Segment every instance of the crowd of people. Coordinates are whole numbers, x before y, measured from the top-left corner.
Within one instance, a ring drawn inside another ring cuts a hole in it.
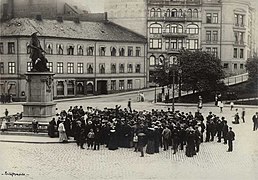
[[[74,137],[79,148],[84,149],[86,144],[88,149],[99,150],[101,144],[110,150],[115,150],[121,147],[124,148],[134,148],[134,151],[141,152],[141,156],[144,156],[144,148],[146,145],[146,153],[149,154],[159,153],[161,148],[166,152],[171,146],[175,155],[180,150],[184,150],[187,157],[192,157],[198,153],[202,142],[209,142],[214,141],[217,137],[217,142],[221,142],[229,145],[229,152],[233,150],[233,142],[235,138],[235,135],[231,128],[228,127],[226,119],[224,117],[220,118],[211,112],[206,118],[198,111],[194,114],[177,111],[173,113],[169,108],[165,111],[163,110],[137,111],[130,108],[121,109],[121,106],[116,105],[115,108],[105,108],[101,110],[88,107],[84,110],[82,106],[71,107],[67,110],[61,111],[57,118],[49,122],[48,133],[51,138],[59,135],[60,142],[67,142],[69,138]]]

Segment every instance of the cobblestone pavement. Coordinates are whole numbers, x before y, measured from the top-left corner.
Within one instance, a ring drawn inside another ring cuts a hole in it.
[[[228,146],[221,143],[213,142],[201,144],[200,153],[192,158],[185,157],[183,150],[174,155],[171,150],[165,152],[161,150],[159,154],[147,155],[143,158],[139,157],[141,155],[132,151],[134,149],[119,149],[115,151],[110,151],[102,146],[100,151],[84,150],[79,149],[74,143],[64,144],[37,144],[15,143],[0,142],[0,179],[58,179],[141,179],[217,179],[240,179],[253,180],[258,179],[258,131],[252,131],[252,124],[251,117],[258,110],[254,108],[246,108],[246,123],[242,123],[238,125],[232,125],[233,116],[236,110],[230,111],[229,107],[225,107],[222,114],[217,107],[204,106],[202,112],[206,117],[210,110],[217,115],[226,117],[236,134],[236,140],[234,143],[234,150],[232,153],[226,152]],[[128,98],[132,98],[132,107],[138,110],[167,109],[169,106],[159,105],[155,105],[148,102],[136,102],[136,95],[128,95],[122,96],[114,95],[113,97],[71,101],[67,102],[59,102],[57,106],[59,110],[66,109],[70,106],[79,105],[96,107],[100,108],[109,107],[113,107],[117,104],[122,105],[122,109],[126,107]],[[7,107],[11,114],[22,111],[22,105],[0,105],[1,113]],[[177,106],[175,108],[185,112],[196,111],[196,105],[192,106]],[[9,175],[5,175],[5,172],[10,173],[23,173],[26,175],[13,177]],[[152,94],[147,94],[148,100],[152,98]],[[241,114],[241,109],[239,105],[239,111]]]
[[[141,155],[136,153],[131,149],[119,149],[115,151],[110,151],[102,146],[100,151],[84,150],[78,149],[74,143],[66,144],[32,144],[10,143],[1,142],[0,145],[0,179],[14,179],[9,175],[2,175],[6,171],[10,173],[23,173],[28,175],[15,177],[15,179],[72,179],[234,179],[247,180],[258,179],[258,131],[252,131],[252,127],[251,116],[255,113],[256,109],[252,108],[246,108],[246,123],[242,123],[238,125],[232,125],[231,121],[235,111],[230,111],[228,107],[225,108],[223,113],[220,114],[218,108],[212,107],[205,107],[202,111],[205,116],[211,111],[221,116],[225,116],[229,122],[236,134],[236,140],[234,143],[234,150],[232,153],[226,152],[228,146],[221,143],[213,142],[201,144],[200,153],[192,158],[185,157],[183,150],[174,155],[171,150],[165,152],[161,150],[159,154],[151,155],[147,155],[143,158],[139,157]],[[138,103],[134,102],[135,107],[140,109],[163,108],[165,106],[154,106],[148,103]],[[116,102],[97,102],[87,102],[87,104],[99,106],[99,108],[110,105],[115,106]],[[70,102],[68,104],[62,103],[57,105],[62,108],[71,105],[79,104],[82,102]],[[195,107],[179,107],[179,109],[186,112],[196,110]],[[126,102],[121,102],[122,105],[126,106]]]

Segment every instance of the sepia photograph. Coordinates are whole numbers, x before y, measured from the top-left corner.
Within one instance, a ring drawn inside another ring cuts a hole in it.
[[[258,42],[258,0],[0,0],[0,180],[31,180],[38,180],[190,180],[258,180]]]

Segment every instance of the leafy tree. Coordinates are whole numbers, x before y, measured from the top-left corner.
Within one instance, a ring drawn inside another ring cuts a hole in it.
[[[248,58],[248,59],[246,63],[246,68],[248,72],[248,77],[249,75],[247,87],[250,89],[252,89],[256,87],[257,90],[258,88],[257,86],[258,82],[258,57],[257,55],[251,58]]]
[[[207,91],[211,92],[212,91],[221,90],[222,86],[223,88],[225,83],[221,82],[221,79],[226,78],[225,77],[222,66],[221,65],[221,60],[218,58],[209,53],[203,51],[197,50],[198,51],[181,50],[178,56],[178,60],[180,63],[180,67],[182,71],[182,89],[184,90],[203,91]]]

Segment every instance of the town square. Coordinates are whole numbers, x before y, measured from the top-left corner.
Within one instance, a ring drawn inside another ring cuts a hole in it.
[[[257,14],[258,3],[254,0],[119,0],[101,0],[97,2],[90,0],[3,0],[0,4],[0,128],[0,179],[131,179],[163,179],[194,180],[241,179],[254,180],[258,178],[258,81]]]

